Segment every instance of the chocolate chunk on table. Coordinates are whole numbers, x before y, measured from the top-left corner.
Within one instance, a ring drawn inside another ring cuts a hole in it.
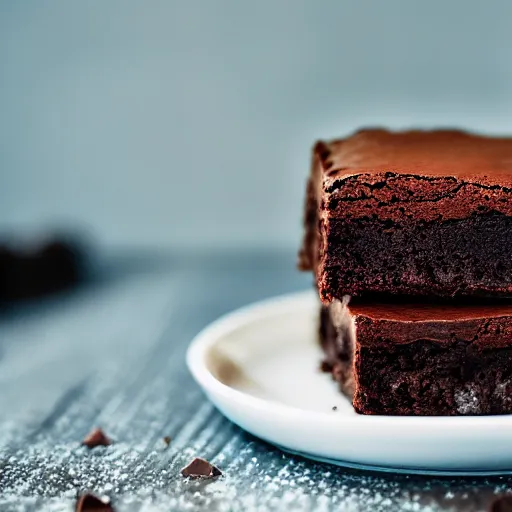
[[[92,494],[84,494],[77,499],[75,510],[77,512],[114,512],[114,510],[110,503],[106,503],[99,498]]]
[[[185,467],[181,471],[182,476],[187,477],[194,479],[201,478],[214,478],[222,475],[222,472],[216,467],[204,459],[200,458],[195,458]]]
[[[105,434],[101,428],[95,428],[86,436],[81,443],[89,448],[93,448],[99,446],[108,446],[113,443],[110,438]]]

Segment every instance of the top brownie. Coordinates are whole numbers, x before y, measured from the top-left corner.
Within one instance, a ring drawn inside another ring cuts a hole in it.
[[[419,131],[395,132],[373,129],[360,131],[346,139],[316,143],[313,152],[312,169],[307,188],[304,240],[299,259],[299,267],[304,270],[314,270],[322,301],[328,302],[346,295],[356,296],[409,295],[451,298],[458,296],[512,298],[512,138],[495,138],[479,136],[458,131]]]

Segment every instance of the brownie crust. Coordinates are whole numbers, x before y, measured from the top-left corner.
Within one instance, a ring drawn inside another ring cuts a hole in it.
[[[345,140],[317,144],[314,149],[311,175],[307,186],[304,241],[299,257],[299,268],[316,272],[317,283],[322,300],[327,303],[342,296],[382,295],[386,294],[449,298],[461,296],[486,297],[512,297],[512,259],[509,255],[512,244],[512,139],[487,138],[455,131],[413,132],[393,133],[382,130],[364,130]]]
[[[320,341],[325,354],[324,369],[330,371],[344,393],[352,399],[355,410],[362,414],[403,415],[462,415],[505,414],[512,413],[512,305],[485,306],[481,307],[463,305],[455,307],[412,305],[356,305],[348,307],[336,302],[329,306],[322,306],[320,317]]]

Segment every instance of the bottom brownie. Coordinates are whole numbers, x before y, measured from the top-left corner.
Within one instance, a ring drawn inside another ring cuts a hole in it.
[[[362,414],[407,415],[475,415],[512,413],[512,305],[492,306],[463,306],[457,307],[410,305],[384,305],[348,306],[336,301],[328,307],[323,306],[320,315],[320,340],[325,353],[324,370],[330,371],[344,393],[351,397],[356,411]]]

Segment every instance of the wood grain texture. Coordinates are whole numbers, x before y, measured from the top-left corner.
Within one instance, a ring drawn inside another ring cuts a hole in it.
[[[190,377],[184,362],[186,347],[197,332],[220,315],[252,301],[309,287],[311,276],[298,274],[294,268],[295,255],[273,252],[254,254],[242,253],[195,255],[124,255],[108,257],[91,282],[76,291],[42,302],[9,308],[0,314],[0,511],[72,511],[76,492],[90,491],[111,498],[118,511],[228,511],[333,510],[374,511],[485,510],[493,496],[510,488],[512,478],[475,479],[431,478],[370,474],[312,462],[289,456],[241,431],[216,411]],[[184,480],[179,471],[195,456],[207,458],[224,472],[222,477],[210,483]],[[99,425],[115,444],[90,450],[80,444],[87,432]],[[165,435],[173,438],[168,448],[163,440]]]

